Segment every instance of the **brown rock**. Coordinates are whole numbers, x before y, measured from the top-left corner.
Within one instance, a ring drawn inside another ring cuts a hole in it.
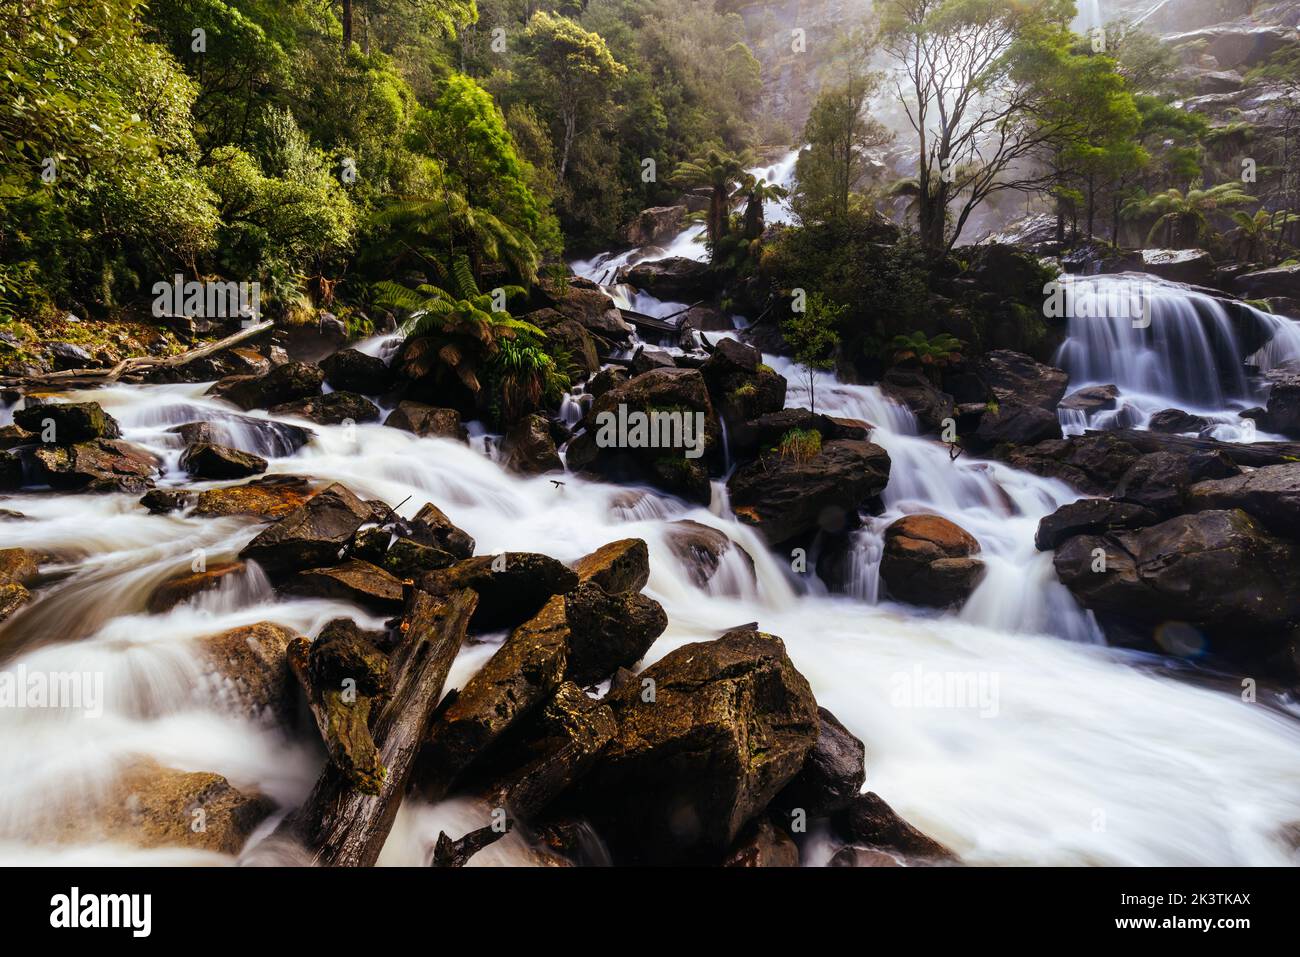
[[[199,639],[202,659],[208,667],[200,686],[203,693],[230,711],[262,720],[284,720],[293,714],[295,692],[286,660],[286,648],[296,636],[293,631],[269,622],[250,624]]]
[[[641,590],[647,584],[649,575],[648,548],[643,539],[625,539],[606,544],[576,562],[574,568],[580,581],[593,581],[610,594]]]
[[[347,488],[336,483],[319,492],[304,504],[258,534],[240,553],[241,558],[257,561],[268,573],[274,574],[329,565],[337,560],[341,551],[362,523],[372,519],[372,507],[360,500]]]
[[[884,551],[880,567],[880,575],[891,595],[898,600],[914,604],[943,607],[965,602],[984,573],[983,562],[971,557],[979,552],[978,541],[953,523],[937,515],[915,514],[898,519],[886,529]]]
[[[304,505],[314,493],[308,481],[300,477],[275,475],[237,486],[206,490],[198,494],[194,511],[195,515],[213,517],[248,515],[270,520],[284,517]]]
[[[409,400],[402,400],[385,421],[383,425],[404,430],[422,437],[441,437],[467,442],[468,434],[462,423],[460,414],[452,409],[440,408]]]
[[[383,569],[366,561],[352,559],[334,567],[323,567],[300,571],[287,580],[280,588],[284,592],[301,596],[329,598],[352,602],[379,611],[399,611],[403,602],[403,586],[401,581]]]
[[[215,564],[202,571],[185,573],[166,579],[157,586],[147,601],[146,607],[150,614],[161,614],[203,592],[218,588],[227,577],[243,575],[248,568],[244,562],[235,561]]]

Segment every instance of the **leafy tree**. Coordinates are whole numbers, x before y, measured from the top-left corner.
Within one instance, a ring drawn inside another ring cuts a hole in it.
[[[808,388],[810,409],[815,412],[815,381],[817,372],[833,369],[840,337],[835,328],[847,310],[847,306],[835,303],[819,291],[807,296],[804,312],[794,311],[781,322],[781,331],[792,351],[792,356],[803,369],[806,384]]]
[[[747,172],[742,179],[736,194],[744,198],[745,205],[743,215],[742,235],[745,240],[755,240],[761,237],[765,229],[764,212],[765,203],[779,201],[790,195],[788,190],[778,184],[767,183],[763,178]]]
[[[1227,211],[1235,207],[1256,203],[1257,199],[1244,192],[1241,183],[1231,181],[1209,188],[1193,187],[1184,192],[1174,187],[1153,195],[1141,195],[1129,201],[1124,208],[1124,214],[1132,218],[1156,217],[1147,237],[1147,242],[1152,244],[1163,228],[1167,247],[1182,248],[1194,245],[1211,231],[1209,215],[1217,211]]]
[[[738,184],[744,180],[746,157],[733,156],[717,149],[710,149],[705,155],[693,161],[681,163],[669,179],[673,184],[685,189],[706,188],[710,189],[710,200],[706,220],[706,234],[710,243],[715,245],[724,239],[730,231],[730,199]]]
[[[1238,259],[1244,261],[1254,261],[1257,254],[1262,248],[1266,248],[1269,240],[1291,224],[1300,220],[1300,215],[1287,211],[1278,212],[1260,209],[1252,215],[1240,210],[1234,210],[1231,215],[1237,226],[1236,250]],[[1243,257],[1243,246],[1246,253]]]

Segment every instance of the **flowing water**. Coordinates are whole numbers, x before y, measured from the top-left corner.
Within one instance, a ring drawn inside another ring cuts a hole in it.
[[[721,483],[709,510],[656,493],[565,476],[564,484],[508,474],[491,459],[480,427],[471,446],[374,425],[322,426],[296,455],[245,424],[244,440],[270,457],[270,472],[343,482],[363,497],[384,499],[408,517],[431,500],[477,540],[479,553],[530,549],[570,561],[611,540],[636,536],[649,543],[651,571],[646,592],[664,604],[670,623],[644,662],[751,620],[781,637],[818,698],[867,744],[867,782],[907,819],[975,864],[1222,865],[1298,863],[1292,833],[1300,817],[1300,726],[1288,712],[1170,674],[1173,667],[1152,657],[1108,648],[1031,543],[1038,518],[1077,496],[1062,484],[962,456],[919,436],[911,415],[871,387],[845,385],[824,374],[814,383],[818,411],[867,420],[893,461],[882,514],[855,533],[848,594],[833,594],[731,517]],[[219,772],[239,788],[256,788],[289,809],[305,798],[324,760],[318,743],[233,714],[196,653],[200,636],[267,619],[310,636],[339,614],[376,627],[379,620],[337,601],[276,597],[257,569],[164,614],[147,614],[144,604],[156,583],[189,569],[198,549],[210,564],[233,557],[261,526],[241,520],[149,515],[132,495],[37,495],[0,497],[0,505],[27,516],[0,524],[4,546],[28,546],[56,557],[42,570],[59,578],[0,630],[5,667],[103,674],[103,714],[0,708],[0,862],[222,863],[228,856],[176,849],[145,851],[87,839],[41,842],[52,821],[67,823],[80,802],[107,789],[116,771],[141,754],[178,769]],[[881,600],[877,569],[882,528],[893,518],[916,510],[948,515],[978,538],[989,572],[960,614],[927,612]],[[232,412],[197,386],[122,386],[65,397],[99,401],[122,424],[126,439],[156,451],[171,469],[159,485],[189,485],[175,467],[180,443],[167,427]],[[426,864],[440,829],[456,836],[482,824],[484,810],[463,799],[432,806],[413,800],[403,806],[380,861],[386,864]],[[719,528],[753,558],[753,571],[734,554],[705,589],[698,587],[667,546],[668,523],[687,518]],[[447,685],[459,687],[496,648],[490,641],[464,647]],[[476,856],[474,864],[527,862],[526,848],[514,834]],[[241,858],[251,864],[300,859],[257,841],[274,828],[264,823]],[[788,405],[807,405],[806,381],[784,359],[766,358],[790,380]],[[826,863],[830,842],[816,839],[805,848],[805,863]],[[929,696],[936,682],[978,690],[978,694]],[[382,355],[383,340],[365,347]]]

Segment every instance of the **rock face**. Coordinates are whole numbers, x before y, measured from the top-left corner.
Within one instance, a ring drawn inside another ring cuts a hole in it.
[[[673,301],[690,302],[705,297],[715,281],[707,263],[681,257],[672,257],[664,259],[638,263],[619,271],[619,281],[629,283],[661,299]]]
[[[148,599],[146,607],[151,614],[162,613],[204,592],[218,588],[228,578],[242,576],[248,570],[244,562],[223,562],[214,564],[199,572],[187,572],[167,579],[158,585]]]
[[[257,561],[269,574],[279,574],[297,570],[327,566],[337,560],[342,549],[361,525],[372,518],[372,509],[341,484],[333,484],[258,534],[240,553],[240,558]]]
[[[711,642],[689,644],[675,650],[607,698],[618,723],[617,732],[588,779],[582,802],[616,844],[622,860],[660,863],[707,860],[725,852],[741,832],[798,773],[817,740],[819,721],[811,689],[790,661],[779,638],[756,631],[737,630]]]
[[[625,239],[630,245],[641,246],[654,243],[673,234],[680,226],[687,213],[687,207],[683,205],[654,207],[643,210],[625,230]]]
[[[645,482],[692,501],[707,503],[711,495],[708,467],[720,448],[720,429],[701,371],[674,368],[652,370],[606,392],[594,401],[583,423],[587,430],[569,442],[567,458],[570,469],[616,481]]]
[[[326,382],[337,391],[360,393],[364,395],[380,395],[391,387],[393,380],[391,371],[383,360],[375,356],[371,356],[354,349],[343,349],[324,359],[320,365]]]
[[[553,471],[563,471],[564,467],[550,432],[550,424],[544,416],[533,414],[525,417],[514,424],[505,435],[501,446],[502,463],[506,468],[524,475],[538,475]]]
[[[981,418],[971,444],[978,449],[989,449],[1004,445],[1018,446],[1031,445],[1062,437],[1060,422],[1055,412],[1008,397],[985,412]]]
[[[1254,299],[1277,298],[1300,300],[1300,265],[1290,265],[1246,273],[1236,276],[1233,281],[1234,288],[1245,297]]]
[[[1238,509],[1221,509],[1181,515],[1147,528],[1104,535],[1079,535],[1059,546],[1053,559],[1059,578],[1086,607],[1154,625],[1167,621],[1185,622],[1234,639],[1233,644],[1247,644],[1300,618],[1300,582],[1290,573],[1298,556],[1296,544],[1269,535],[1251,516]],[[1099,556],[1104,555],[1104,569],[1100,569]]]
[[[1195,483],[1188,489],[1187,506],[1190,510],[1241,509],[1248,513],[1274,534],[1300,539],[1300,464],[1289,463],[1265,467],[1237,476]]]
[[[200,685],[201,692],[230,712],[269,722],[283,722],[293,715],[295,708],[294,682],[286,660],[287,645],[298,636],[292,631],[269,621],[236,628],[199,639],[200,655],[207,668]]]
[[[1015,449],[1006,459],[1011,466],[1042,476],[1061,479],[1086,494],[1110,494],[1123,476],[1142,454],[1136,447],[1111,435],[1103,433],[1045,441],[1031,447]]]
[[[857,509],[884,489],[889,477],[889,458],[885,450],[869,442],[854,440],[834,440],[822,443],[819,453],[809,459],[801,461],[772,452],[737,470],[728,483],[733,509],[740,521],[755,527],[769,543],[776,545],[817,530],[839,531],[851,524]]]
[[[380,409],[363,396],[353,392],[332,392],[327,394],[272,406],[270,410],[272,414],[298,416],[320,424],[341,424],[379,421]]]
[[[905,406],[913,412],[924,431],[932,433],[942,431],[944,420],[955,416],[955,407],[952,397],[938,388],[920,371],[898,367],[893,367],[887,370],[879,385],[884,394]]]
[[[946,607],[964,603],[985,573],[983,562],[974,557],[979,551],[978,542],[964,530],[940,516],[915,513],[896,520],[886,530],[880,576],[891,596],[906,603],[938,607]]]
[[[440,408],[409,400],[403,400],[385,420],[384,425],[401,429],[422,437],[439,437],[467,441],[468,433],[462,424],[460,414],[452,409]]]
[[[148,451],[120,440],[99,439],[68,446],[40,446],[31,453],[31,462],[37,481],[55,488],[99,492],[142,492],[152,487],[159,463],[158,459]]]
[[[38,437],[42,442],[64,446],[101,439],[120,439],[121,433],[118,423],[95,402],[78,403],[51,403],[33,406],[14,412],[14,420],[17,425]]]
[[[787,811],[801,809],[811,818],[828,816],[849,807],[858,796],[865,781],[865,746],[825,708],[818,707],[819,731],[816,743],[809,753],[801,770],[775,799],[774,806]]]
[[[182,455],[179,464],[193,478],[221,480],[241,478],[264,472],[268,465],[266,460],[258,456],[231,448],[204,442],[199,442],[189,446]]]
[[[1144,271],[1168,280],[1197,285],[1210,285],[1213,281],[1216,265],[1209,253],[1200,249],[1173,250],[1159,249],[1143,249],[1142,254]]]
[[[273,369],[264,376],[256,377],[235,376],[215,383],[208,393],[230,401],[246,411],[255,408],[266,408],[312,397],[319,394],[325,376],[319,367],[301,362],[290,362]]]
[[[1133,503],[1119,502],[1102,499],[1084,499],[1063,506],[1041,520],[1035,538],[1036,547],[1044,552],[1052,550],[1071,537],[1084,534],[1101,535],[1114,531],[1146,527],[1158,523],[1161,517],[1158,512]]]
[[[401,581],[385,570],[365,561],[353,559],[336,566],[303,570],[289,578],[280,588],[286,593],[311,597],[332,598],[356,603],[376,611],[393,612],[400,610],[403,602],[403,586]]]
[[[999,403],[1011,401],[1055,413],[1068,385],[1068,374],[1062,370],[1039,362],[1029,356],[1009,350],[993,350],[974,363],[975,374]]]
[[[579,321],[552,308],[547,308],[528,313],[520,318],[543,330],[549,342],[557,345],[569,353],[570,360],[577,369],[586,374],[592,374],[600,368],[600,352],[595,337]]]

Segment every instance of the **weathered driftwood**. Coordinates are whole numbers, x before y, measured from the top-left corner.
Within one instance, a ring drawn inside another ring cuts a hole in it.
[[[1300,461],[1300,442],[1263,441],[1248,444],[1228,442],[1212,439],[1166,434],[1134,429],[1123,429],[1106,432],[1088,431],[1088,435],[1105,434],[1129,444],[1143,453],[1166,451],[1185,453],[1204,452],[1222,452],[1239,466],[1258,467]]]
[[[0,385],[11,387],[67,387],[87,385],[101,385],[132,378],[155,369],[181,367],[189,363],[232,347],[273,327],[274,323],[268,320],[242,329],[224,338],[170,357],[132,357],[124,359],[111,368],[74,369],[40,375],[0,377]]]
[[[444,832],[440,832],[433,854],[430,867],[463,867],[474,854],[505,836],[510,828],[510,822],[506,819],[503,829],[497,829],[490,825],[479,828],[466,834],[459,839],[453,840]]]
[[[281,826],[295,835],[309,848],[316,863],[327,866],[371,866],[376,862],[405,792],[415,757],[428,734],[434,711],[450,668],[465,636],[467,626],[478,600],[476,593],[466,588],[439,598],[412,589],[400,627],[402,634],[390,663],[391,695],[383,705],[370,730],[385,772],[377,795],[362,794],[332,762],[327,765],[305,804]]]

